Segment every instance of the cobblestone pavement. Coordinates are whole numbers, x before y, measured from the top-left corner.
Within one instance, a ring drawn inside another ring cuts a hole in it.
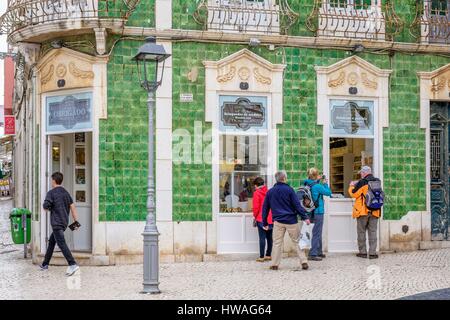
[[[331,255],[321,262],[311,262],[309,271],[294,271],[298,263],[295,258],[283,259],[279,272],[268,270],[269,263],[259,263],[252,261],[166,264],[161,264],[160,287],[163,294],[152,296],[138,294],[142,287],[142,265],[101,267],[83,267],[75,276],[68,278],[64,275],[66,267],[51,267],[47,272],[42,272],[28,260],[24,260],[21,247],[12,247],[19,249],[13,252],[0,253],[0,299],[192,299],[222,299],[229,300],[252,299],[268,300],[274,299],[396,299],[442,289],[450,288],[450,249],[381,255],[379,260],[365,260],[349,255]]]
[[[6,200],[0,199],[0,252],[3,252],[12,250],[16,250],[11,238],[10,231],[10,221],[9,216],[12,205],[12,200]]]

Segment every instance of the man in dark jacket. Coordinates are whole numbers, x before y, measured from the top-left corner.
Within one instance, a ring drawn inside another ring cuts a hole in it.
[[[71,211],[74,221],[77,221],[77,212],[71,196],[62,185],[63,178],[63,174],[59,172],[52,173],[52,189],[47,194],[43,206],[46,211],[50,211],[50,223],[53,231],[49,239],[47,251],[43,262],[40,267],[43,270],[47,270],[56,244],[58,245],[67,261],[69,266],[65,274],[71,277],[79,268],[70,251],[65,241],[64,232],[67,228],[69,223],[69,214]]]
[[[302,208],[299,200],[294,190],[287,183],[287,175],[285,171],[280,171],[275,174],[276,184],[268,192],[264,201],[263,208],[263,224],[267,229],[268,223],[267,218],[271,209],[274,224],[273,231],[273,247],[272,254],[273,262],[270,270],[277,270],[281,259],[284,236],[287,231],[291,239],[295,244],[295,248],[299,257],[302,268],[304,270],[308,269],[307,258],[303,250],[299,248],[301,225],[298,221],[297,214],[309,225],[310,223],[308,216]]]

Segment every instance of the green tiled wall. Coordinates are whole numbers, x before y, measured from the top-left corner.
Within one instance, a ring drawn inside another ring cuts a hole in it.
[[[136,8],[129,18],[127,24],[128,26],[145,27],[155,27],[155,0],[141,0]]]
[[[413,36],[410,31],[411,25],[415,19],[416,13],[416,3],[419,1],[413,0],[404,0],[400,1],[394,1],[395,5],[395,9],[398,16],[403,22],[404,26],[399,34],[395,38],[394,40],[400,42],[416,42],[420,40],[420,39]],[[420,27],[418,28],[413,28],[416,33],[420,35]]]
[[[128,23],[129,26],[154,27],[154,6],[155,0],[141,0],[129,18]],[[98,5],[99,16],[103,18],[123,18],[130,14],[130,10],[123,0],[99,0]]]
[[[173,27],[176,29],[185,29],[200,30],[204,27],[196,23],[192,16],[197,9],[199,1],[197,0],[173,0]],[[416,0],[404,0],[400,1],[394,1],[394,7],[398,17],[404,24],[400,33],[395,37],[395,41],[408,42],[415,42],[418,40],[410,34],[409,29],[415,17],[416,11]],[[306,26],[306,22],[308,18],[313,11],[314,5],[314,0],[287,0],[292,10],[299,15],[297,22],[289,30],[288,34],[294,36],[315,36]],[[384,5],[386,0],[382,0]]]
[[[142,42],[136,41],[120,41],[116,46],[108,64],[108,118],[100,121],[100,165],[99,190],[100,220],[117,221],[131,221],[144,220],[146,215],[146,198],[148,154],[147,149],[148,119],[146,93],[138,84],[135,66],[131,59]]]
[[[136,79],[134,67],[130,60],[140,42],[122,41],[116,46],[108,67],[108,120],[101,120],[100,153],[100,211],[102,220],[142,220],[145,216],[147,161],[147,118],[145,93],[138,86],[129,84]],[[388,203],[385,209],[385,218],[398,219],[409,211],[425,210],[425,133],[419,126],[419,90],[416,72],[434,70],[450,61],[446,58],[426,55],[416,56],[397,53],[394,57],[366,53],[360,56],[380,68],[393,70],[390,83],[390,121],[389,128],[384,129],[384,180]],[[321,50],[289,48],[272,52],[262,47],[252,50],[273,63],[286,63],[284,86],[284,107],[283,124],[279,126],[279,167],[287,170],[292,184],[295,188],[305,176],[307,168],[313,166],[322,167],[322,127],[316,125],[316,82],[315,65],[328,66],[349,56],[349,52],[334,50]],[[187,43],[173,43],[173,130],[186,129],[193,135],[195,121],[202,123],[204,132],[212,127],[204,121],[204,60],[219,60],[245,47],[238,45]],[[211,166],[207,164],[173,164],[173,221],[203,221],[212,219]],[[199,76],[196,82],[190,82],[186,76],[193,66],[199,68]],[[179,103],[179,93],[193,93],[194,101],[190,103]],[[204,147],[211,142],[203,141]]]
[[[390,58],[386,55],[362,54],[362,58],[381,68],[394,70],[391,79],[390,102],[390,127],[384,130],[384,177],[388,203],[385,210],[385,216],[389,219],[398,219],[409,211],[425,210],[425,136],[423,130],[419,128],[419,109],[418,84],[416,72],[433,70],[449,62],[448,59],[430,56],[417,56],[398,54]],[[255,52],[273,62],[287,62],[284,85],[284,122],[279,127],[279,167],[287,170],[292,186],[298,186],[310,166],[322,167],[322,127],[316,125],[316,82],[315,65],[327,66],[347,57],[351,54],[345,51],[286,48],[284,60],[281,53],[273,53],[261,48]],[[194,44],[175,44],[174,49],[174,129],[191,125],[192,132],[194,120],[203,121],[204,115],[203,77],[199,77],[198,84],[190,84],[185,76],[191,66],[196,66],[202,70],[202,60],[217,60],[239,50],[241,46]],[[174,165],[173,179],[174,185],[174,220],[201,220],[206,212],[206,218],[210,219],[211,190],[208,186],[210,183],[211,167]],[[197,97],[193,105],[183,104],[176,102],[181,92],[193,93]],[[193,213],[196,208],[201,208],[199,212]],[[199,195],[199,189],[206,193]]]

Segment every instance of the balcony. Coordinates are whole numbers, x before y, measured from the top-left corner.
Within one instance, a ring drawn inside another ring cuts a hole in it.
[[[0,33],[8,34],[10,42],[29,41],[33,41],[40,42],[53,36],[57,33],[61,33],[65,35],[71,35],[89,32],[94,28],[102,28],[119,29],[123,27],[129,16],[140,1],[141,0],[8,0],[8,10],[0,18]]]
[[[324,37],[343,38],[391,41],[396,34],[400,32],[403,24],[396,14],[393,5],[391,1],[385,1],[383,5],[381,0],[315,0],[314,8],[307,20],[307,28],[319,37]]]
[[[298,14],[293,11],[286,0],[201,0],[197,9],[194,14],[194,18],[197,23],[203,26],[204,30],[206,30],[241,33],[246,32],[260,34],[286,34],[289,29],[298,19]]]
[[[417,12],[416,17],[411,27],[412,34],[420,39],[420,43],[427,43],[450,44],[450,0],[423,0],[421,1],[417,1]]]

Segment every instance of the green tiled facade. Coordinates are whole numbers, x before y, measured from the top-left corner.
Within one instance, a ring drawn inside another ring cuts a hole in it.
[[[397,18],[401,23],[398,31],[395,31],[388,22],[386,31],[394,33],[394,40],[402,42],[416,42],[420,33],[420,27],[416,26],[412,27],[411,26],[416,16],[417,6],[420,1],[412,0],[403,0],[399,1],[385,0],[381,0],[384,9],[387,3],[394,3],[393,7],[396,18],[390,10],[386,15],[389,21],[393,21]],[[287,34],[291,36],[307,36],[311,37],[315,35],[307,26],[307,22],[310,17],[313,24],[317,24],[317,19],[314,19],[314,14],[315,0],[287,0],[287,2],[294,13],[298,14],[298,18],[288,31]],[[204,27],[196,22],[193,16],[200,2],[199,0],[172,0],[173,11],[172,17],[173,19],[173,28],[177,29],[202,30]],[[205,11],[199,12],[203,17]]]
[[[147,156],[147,114],[145,92],[137,85],[134,64],[130,61],[141,42],[130,40],[118,41],[113,51],[108,66],[108,119],[100,122],[100,220],[117,221],[144,220],[146,214]],[[389,127],[384,129],[383,135],[384,169],[384,183],[388,201],[384,213],[386,219],[399,219],[410,211],[426,211],[425,150],[425,131],[419,127],[419,86],[417,72],[434,70],[448,63],[449,58],[432,55],[414,55],[403,53],[394,53],[396,55],[365,53],[359,56],[380,68],[393,70],[390,80],[390,99]],[[287,170],[292,185],[296,187],[305,176],[307,168],[314,166],[323,167],[322,146],[323,127],[317,125],[317,79],[314,66],[328,66],[350,56],[351,52],[343,50],[296,48],[287,47],[273,51],[260,47],[251,51],[274,63],[287,63],[284,78],[284,105],[283,124],[278,126],[279,132],[278,148],[280,168]],[[173,113],[172,130],[187,129],[193,137],[195,121],[201,123],[204,132],[211,128],[211,124],[205,122],[205,84],[203,60],[218,60],[249,46],[229,44],[212,44],[189,42],[173,42]],[[212,221],[212,169],[210,164],[173,164],[173,221]],[[197,7],[197,0],[173,0],[173,28],[198,30],[202,28],[191,18]],[[292,10],[300,13],[299,20],[290,31],[290,35],[314,36],[305,26],[305,21],[313,6],[311,0],[291,1]],[[151,26],[154,22],[154,17],[147,14],[148,9],[155,3],[151,0],[142,2],[129,20],[129,26]],[[409,24],[415,13],[415,1],[403,1],[395,6],[397,14]],[[396,37],[397,41],[416,41],[406,27]],[[193,66],[198,68],[200,77],[194,82],[189,81],[186,76]],[[195,101],[182,104],[178,99],[181,93],[192,93]],[[204,137],[203,146],[210,144],[208,137]]]
[[[138,84],[135,64],[131,60],[141,43],[137,41],[124,40],[117,43],[108,65],[108,118],[100,121],[100,165],[99,190],[100,220],[117,221],[131,221],[144,220],[146,215],[146,199],[148,154],[147,150],[148,128],[148,115],[146,105],[147,95]]]

